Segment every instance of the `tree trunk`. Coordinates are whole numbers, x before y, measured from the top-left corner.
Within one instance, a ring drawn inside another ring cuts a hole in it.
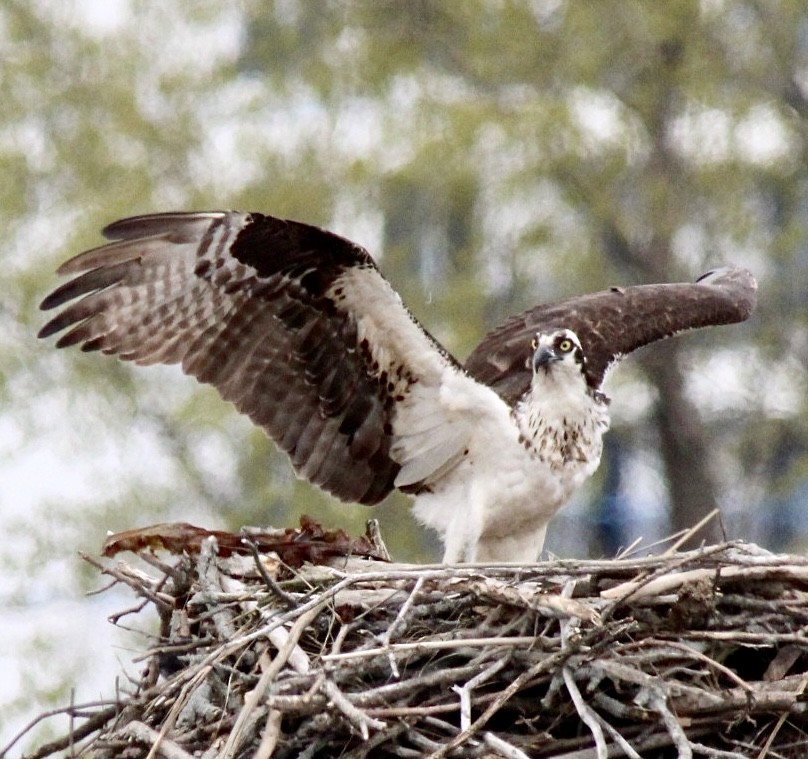
[[[683,373],[679,364],[680,344],[676,341],[669,341],[655,346],[641,357],[644,369],[659,393],[656,409],[656,417],[661,456],[665,466],[670,500],[670,524],[673,531],[689,529],[717,507],[713,479],[710,471],[709,440],[696,408],[685,395]],[[686,545],[692,547],[702,542],[717,542],[722,538],[719,520],[714,519],[697,533]]]

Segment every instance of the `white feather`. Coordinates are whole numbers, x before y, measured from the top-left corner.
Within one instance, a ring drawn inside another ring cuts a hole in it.
[[[395,481],[396,487],[423,486],[413,505],[416,518],[439,533],[445,544],[444,561],[535,561],[542,549],[547,523],[599,464],[602,434],[608,425],[605,409],[587,390],[580,368],[573,364],[553,367],[553,372],[535,375],[530,394],[513,410],[494,391],[472,379],[450,361],[410,316],[397,294],[375,269],[355,268],[348,271],[333,284],[330,295],[355,316],[359,342],[365,344],[378,368],[395,384],[394,394],[398,397],[392,422],[394,442],[389,455],[402,466]],[[578,425],[587,432],[582,456],[566,461],[556,445],[540,451],[531,441],[545,445],[557,432],[563,436],[565,425]]]

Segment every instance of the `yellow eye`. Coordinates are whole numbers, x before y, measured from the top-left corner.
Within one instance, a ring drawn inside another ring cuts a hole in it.
[[[536,338],[534,337],[531,342],[531,349],[535,351],[537,349],[538,343]]]
[[[573,347],[572,341],[568,339],[564,339],[559,343],[558,348],[560,351],[566,353],[571,351]]]

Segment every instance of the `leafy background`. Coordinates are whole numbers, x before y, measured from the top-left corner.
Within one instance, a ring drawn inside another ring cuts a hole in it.
[[[718,505],[724,518],[704,535],[747,538],[773,549],[802,551],[808,534],[807,309],[808,12],[800,0],[605,0],[594,4],[560,0],[394,0],[159,3],[147,0],[4,0],[0,6],[0,218],[4,232],[0,344],[0,502],[5,534],[0,549],[0,600],[5,631],[0,648],[0,747],[34,715],[51,705],[111,694],[113,677],[143,640],[113,633],[104,617],[131,602],[126,595],[83,596],[101,581],[76,557],[79,549],[96,554],[106,532],[175,519],[235,529],[244,524],[292,525],[303,511],[327,523],[360,530],[369,510],[338,504],[296,479],[268,441],[207,388],[198,387],[172,366],[140,370],[94,355],[57,351],[33,338],[43,319],[36,305],[57,280],[52,269],[69,255],[99,243],[98,228],[118,217],[157,210],[223,208],[259,210],[326,226],[367,246],[417,317],[461,359],[502,318],[538,302],[621,284],[690,279],[724,260],[751,267],[760,281],[761,305],[751,322],[658,345],[627,360],[608,382],[614,420],[600,472],[553,525],[547,549],[559,555],[609,555],[641,535],[647,543],[692,523]],[[437,541],[414,525],[400,497],[374,511],[397,558],[419,562],[438,556]],[[21,745],[31,745],[67,725],[52,719]]]

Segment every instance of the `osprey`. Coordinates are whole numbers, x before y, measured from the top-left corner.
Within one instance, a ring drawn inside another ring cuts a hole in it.
[[[440,534],[445,544],[444,561],[534,561],[542,548],[547,522],[599,465],[603,435],[609,425],[608,400],[600,390],[607,369],[622,356],[646,344],[688,329],[742,321],[749,316],[756,302],[756,283],[749,272],[729,266],[707,273],[696,282],[619,288],[532,308],[489,333],[462,366],[412,316],[365,249],[324,229],[257,213],[211,212],[151,214],[117,221],[102,231],[113,242],[75,256],[58,270],[73,277],[42,301],[43,310],[69,304],[40,330],[40,338],[68,329],[55,344],[112,354],[139,364],[180,363],[183,371],[210,385],[256,423],[287,453],[297,474],[345,501],[375,504],[396,488],[415,496],[415,516]]]

